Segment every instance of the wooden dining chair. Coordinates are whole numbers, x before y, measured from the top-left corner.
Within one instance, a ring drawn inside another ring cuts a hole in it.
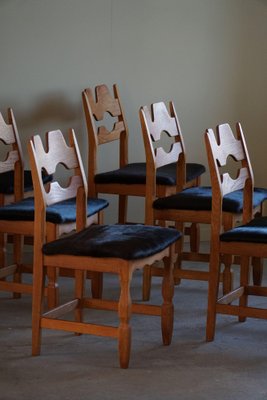
[[[117,85],[113,84],[113,95],[105,84],[102,85],[96,86],[94,90],[90,88],[85,89],[82,94],[84,111],[86,119],[88,138],[88,177],[89,195],[97,197],[99,193],[110,194],[114,194],[119,196],[118,214],[118,221],[121,223],[127,223],[127,204],[128,196],[139,196],[144,197],[146,193],[146,162],[130,163],[128,160],[128,137],[129,135],[127,123],[119,94]],[[176,182],[176,164],[172,163],[164,166],[157,171],[157,194],[161,197],[175,192]],[[108,145],[115,141],[119,142],[119,163],[115,162],[115,168],[110,171],[98,172],[98,159],[101,148],[105,145],[106,151]],[[205,167],[197,163],[186,163],[186,171],[185,186],[196,186],[200,184],[201,175],[205,172]],[[113,120],[113,129],[109,128],[105,119],[108,114]],[[198,235],[194,233],[195,238]]]
[[[4,143],[14,143],[12,150],[8,153],[6,160],[0,163],[0,171],[4,173],[10,171],[14,171],[14,187],[15,201],[0,207],[0,232],[1,242],[0,251],[1,259],[4,259],[5,247],[4,249],[5,241],[4,237],[8,234],[13,235],[13,263],[0,269],[0,290],[12,292],[18,294],[32,292],[32,284],[22,278],[23,273],[32,272],[32,266],[24,265],[23,260],[23,250],[22,246],[23,236],[29,236],[34,237],[34,216],[36,212],[33,197],[23,198],[23,180],[21,177],[23,173],[23,169],[20,160],[19,146],[17,142],[17,138],[11,128],[7,128],[2,134],[1,138]],[[61,203],[59,198],[57,203],[48,207],[46,224],[47,226],[47,235],[49,240],[55,239],[64,233],[68,233],[76,227],[76,200],[74,198]],[[98,222],[102,212],[107,207],[108,202],[103,199],[88,198],[87,221],[88,224]],[[48,282],[47,287],[48,304],[51,307],[58,303],[58,294],[57,275],[54,269],[47,271]],[[61,148],[67,152],[68,148],[60,131],[52,131],[47,134],[48,139],[53,136],[52,142],[54,147],[50,150],[57,156]],[[56,178],[52,167],[48,166],[47,169],[42,171],[40,176],[44,191],[47,185],[43,180],[43,173],[47,174],[52,177],[53,181],[49,182],[48,186],[57,186]],[[74,171],[69,172],[73,174],[73,180],[80,179],[80,175],[85,173],[78,168],[78,157],[72,148],[73,156]],[[96,273],[93,288],[96,296],[100,296],[101,290],[100,284],[101,280]],[[64,158],[62,162],[64,165]]]
[[[198,186],[184,189],[185,175],[185,155],[183,138],[178,119],[173,102],[169,102],[169,111],[163,102],[152,104],[150,108],[146,106],[140,108],[140,118],[145,146],[147,167],[146,202],[146,224],[163,224],[173,220],[178,230],[183,231],[185,223],[206,224],[211,225],[212,219],[211,209],[212,201],[212,191],[211,187]],[[209,262],[209,253],[192,252],[192,248],[186,255],[182,248],[177,251],[181,256],[174,270],[176,283],[182,279],[209,280],[209,271],[200,270],[197,266],[188,268],[184,267],[182,260]],[[176,161],[176,170],[177,176],[176,193],[169,196],[157,196],[156,187],[156,169]],[[242,217],[243,201],[240,192],[239,196],[233,195],[226,199],[223,205],[223,226],[226,231],[234,226]],[[152,276],[157,276],[161,274],[161,268],[156,266],[145,267],[143,288],[144,292],[144,299],[148,299],[150,294]],[[256,188],[254,192],[253,213],[261,213],[262,203],[267,197],[267,189]],[[231,264],[226,263],[224,272],[222,276],[224,291],[229,292],[232,283]],[[166,133],[173,142],[168,152],[162,148],[161,136],[162,132]],[[255,268],[259,269],[259,263],[255,263]],[[182,240],[179,245],[183,246]]]
[[[55,168],[59,160],[58,156],[60,148],[54,140],[55,135],[50,136],[48,151],[44,150],[39,136],[33,137],[28,146],[35,190],[34,251],[34,272],[32,316],[32,354],[37,356],[40,352],[41,342],[41,332],[44,328],[74,332],[78,334],[85,333],[116,338],[118,342],[120,365],[123,369],[128,367],[130,355],[131,339],[130,317],[132,312],[161,316],[163,344],[169,345],[172,337],[173,323],[173,279],[172,268],[174,260],[174,243],[182,236],[179,232],[170,228],[151,227],[142,225],[93,225],[86,228],[86,209],[87,187],[84,176],[77,176],[71,180],[69,186],[63,188],[58,185],[50,185],[49,191],[44,191],[40,176],[43,168],[51,170]],[[164,260],[164,276],[162,284],[162,290],[163,302],[162,306],[143,304],[132,304],[130,290],[132,275],[134,271],[156,261],[154,260]],[[68,302],[43,313],[44,291],[44,281],[45,269],[65,268],[75,271],[75,287],[74,294]],[[48,210],[55,201],[68,201],[74,197],[77,199],[77,209],[76,220],[77,232],[54,241],[48,233],[46,221]],[[120,282],[120,294],[119,301],[110,301],[103,299],[95,299],[84,296],[84,275],[89,271],[117,274]],[[96,325],[91,323],[83,322],[83,312],[84,308],[92,308],[118,311],[119,326]],[[78,169],[77,165],[73,165],[74,159],[73,154],[65,154],[64,163],[67,167]],[[64,314],[74,311],[73,319],[64,319]],[[78,148],[72,134],[71,142],[77,154]],[[56,148],[57,152],[52,150]]]
[[[242,130],[240,123],[237,123],[237,137],[234,138],[227,124],[219,127],[216,135],[211,128],[205,132],[205,140],[209,164],[212,188],[212,216],[211,239],[210,270],[208,298],[206,338],[208,342],[214,339],[217,314],[237,315],[241,323],[248,317],[267,319],[267,311],[262,302],[262,296],[267,296],[267,287],[252,284],[250,276],[250,266],[252,257],[267,258],[267,217],[262,216],[253,218],[253,205],[255,193],[254,188],[254,179]],[[218,277],[221,263],[227,258],[232,262],[234,256],[240,257],[240,283],[229,292],[223,296],[219,290]],[[225,198],[238,193],[243,193],[243,208],[241,225],[225,231],[222,226],[223,216],[223,203]],[[227,162],[230,155],[237,165],[238,172],[234,177],[221,169]],[[260,304],[249,304],[250,299],[257,296],[261,296]]]
[[[25,197],[33,196],[33,185],[31,175],[31,170],[24,170],[24,159],[19,135],[16,122],[13,111],[10,107],[7,111],[7,123],[5,120],[1,112],[0,115],[0,132],[1,154],[1,159],[5,161],[0,163],[0,206],[3,206],[12,202],[17,201]],[[6,252],[0,252],[0,263],[3,267],[7,265]],[[4,241],[0,245],[2,248],[6,248],[7,239],[6,235],[1,235],[1,241]],[[44,183],[47,183],[52,180],[52,177],[43,173],[42,178]],[[8,241],[13,241],[11,236]]]

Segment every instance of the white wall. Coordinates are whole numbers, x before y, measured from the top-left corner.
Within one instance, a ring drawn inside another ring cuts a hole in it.
[[[26,142],[31,135],[39,132],[42,136],[46,130],[74,128],[81,146],[83,161],[87,164],[87,140],[81,100],[81,92],[83,88],[103,83],[111,84],[116,82],[119,86],[130,130],[130,161],[145,160],[138,116],[139,106],[162,100],[174,100],[184,133],[189,161],[197,161],[207,164],[203,140],[204,129],[226,121],[233,123],[240,119],[244,128],[254,169],[257,185],[267,186],[265,161],[267,149],[267,119],[266,106],[267,72],[267,2],[263,0],[21,0],[0,0],[0,50],[1,54],[0,93],[0,111],[12,106],[15,113],[26,156]],[[135,206],[142,217],[143,200],[130,201],[130,218],[134,220]],[[100,159],[103,169],[110,167],[112,159],[108,151]],[[106,220],[111,222],[116,213],[114,198]],[[203,183],[209,181],[208,174]]]

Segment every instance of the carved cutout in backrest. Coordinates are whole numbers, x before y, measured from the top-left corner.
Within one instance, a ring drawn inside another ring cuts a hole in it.
[[[158,169],[158,167],[172,163],[177,162],[180,156],[183,152],[183,144],[180,137],[179,125],[178,124],[176,118],[173,114],[171,108],[171,116],[168,111],[165,104],[163,102],[151,104],[151,112],[147,106],[141,107],[141,115],[144,120],[146,128],[147,134],[150,139],[150,147],[151,151],[154,151],[156,165]],[[160,143],[160,142],[164,133],[175,140],[171,146],[169,152],[166,152]],[[153,144],[157,144],[154,147]]]
[[[48,151],[45,150],[42,142],[40,136],[34,136],[33,140],[35,157],[35,161],[38,171],[39,183],[42,187],[41,191],[46,205],[50,205],[57,202],[76,197],[78,188],[84,185],[83,178],[79,174],[75,175],[75,170],[80,167],[76,152],[75,146],[72,141],[71,146],[68,146],[61,131],[57,130],[58,131],[51,131],[47,133],[47,145]],[[43,169],[49,174],[53,174],[56,170],[58,164],[62,165],[69,170],[74,170],[74,174],[71,178],[67,187],[62,188],[60,184],[56,181],[50,183],[45,190],[42,183],[41,173]],[[72,137],[75,138],[73,130],[71,131]]]
[[[16,144],[16,138],[13,125],[11,124],[6,124],[3,117],[1,113],[0,114],[0,140],[3,144],[8,146],[12,146],[12,150],[9,150],[9,148],[6,152],[5,150],[4,161],[0,161],[0,173],[5,173],[3,172],[11,171],[15,169],[15,163],[20,160],[18,149],[18,147]],[[2,159],[2,154],[1,157]]]
[[[101,144],[121,139],[120,138],[121,133],[125,131],[126,128],[124,123],[123,118],[121,107],[118,99],[112,96],[107,86],[105,85],[100,85],[95,87],[95,100],[92,91],[90,88],[84,90],[83,96],[87,97],[86,106],[90,107],[91,111],[90,115],[97,121],[105,122],[105,114],[108,113],[112,117],[116,118],[112,129],[107,129],[105,125],[98,126],[97,130],[98,144]]]

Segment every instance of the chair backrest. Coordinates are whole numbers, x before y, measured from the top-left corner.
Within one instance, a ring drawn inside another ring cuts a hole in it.
[[[169,111],[164,102],[159,102],[151,105],[150,109],[146,106],[141,107],[139,112],[143,136],[146,156],[146,219],[147,223],[152,223],[153,218],[150,214],[153,212],[152,208],[152,204],[156,196],[156,172],[158,168],[172,163],[176,163],[176,192],[183,190],[186,180],[186,159],[184,142],[179,123],[173,102],[169,102]],[[172,141],[169,151],[164,150],[162,146],[161,136],[164,131]]]
[[[228,124],[222,124],[217,126],[216,135],[212,129],[208,129],[205,133],[205,141],[208,159],[212,189],[212,229],[216,231],[216,236],[220,233],[222,217],[222,207],[223,197],[228,194],[237,190],[243,190],[243,222],[245,223],[250,220],[252,216],[254,181],[253,173],[241,124],[237,122],[236,127],[236,137]],[[229,172],[224,172],[222,167],[226,167],[231,158],[236,164],[236,177],[232,178]]]
[[[88,181],[94,183],[94,177],[97,172],[97,156],[98,146],[118,140],[120,142],[119,149],[119,166],[122,167],[128,163],[128,129],[121,103],[118,91],[117,85],[113,84],[113,96],[106,85],[102,84],[95,87],[94,94],[92,89],[90,88],[85,89],[82,94],[83,104],[86,120],[88,135],[89,146],[88,163]],[[109,131],[105,125],[105,118],[107,112],[114,120],[114,124],[112,129]],[[97,123],[103,123],[103,125],[97,126]]]
[[[0,162],[0,174],[8,173],[9,172],[14,171],[14,197],[15,201],[19,201],[23,198],[24,186],[24,162],[21,145],[20,139],[18,133],[17,127],[13,112],[11,108],[7,109],[8,119],[8,123],[6,123],[1,113],[0,114],[0,140],[3,144],[8,146],[8,149],[6,153],[5,158],[3,156],[0,158],[5,160]],[[4,204],[4,200],[1,198],[1,204]]]
[[[76,198],[76,229],[79,230],[85,227],[87,214],[87,184],[79,150],[74,131],[72,130],[69,131],[69,144],[68,146],[61,131],[57,130],[46,133],[46,150],[44,147],[41,139],[39,135],[34,136],[28,143],[28,148],[34,188],[35,210],[35,233],[35,237],[40,236],[41,232],[44,233],[46,206],[50,206],[55,203],[73,198]],[[55,176],[56,168],[59,164],[63,165],[67,170],[71,170],[72,174],[66,187],[62,187],[59,182],[55,180]],[[53,175],[54,179],[48,185],[44,186],[42,179],[42,170]]]

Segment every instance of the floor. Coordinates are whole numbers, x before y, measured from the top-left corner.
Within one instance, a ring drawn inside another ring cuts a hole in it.
[[[266,321],[249,319],[244,323],[238,323],[234,317],[226,316],[219,316],[215,341],[211,343],[205,343],[205,326],[207,286],[206,282],[183,281],[175,290],[174,302],[175,308],[175,322],[172,344],[165,348],[161,343],[160,321],[158,317],[132,316],[132,351],[129,370],[121,370],[118,365],[116,340],[85,335],[77,336],[62,332],[44,331],[43,336],[42,354],[37,357],[31,357],[31,297],[25,295],[20,299],[12,299],[9,293],[0,293],[0,333],[1,337],[0,350],[0,400],[25,399],[29,400],[42,399],[50,400],[55,399],[74,400],[86,399],[101,400],[123,399],[132,400],[136,399],[171,400],[211,399],[219,400],[232,399],[267,400],[267,328]],[[115,298],[118,294],[118,286],[116,278],[108,275],[105,279],[105,296]],[[95,321],[104,320],[108,323],[117,323],[116,316],[113,312],[100,312],[92,311],[89,317]],[[139,301],[141,297],[141,275],[139,271],[133,278],[132,293],[133,300]],[[72,290],[72,280],[64,278],[60,283],[62,297],[66,297]],[[153,280],[152,300],[160,303],[160,277]]]

